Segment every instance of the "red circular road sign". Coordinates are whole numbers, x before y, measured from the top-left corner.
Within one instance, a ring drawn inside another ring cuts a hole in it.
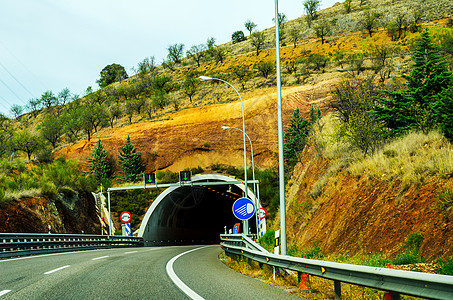
[[[126,211],[124,212],[122,212],[120,216],[121,221],[124,223],[129,223],[131,219],[131,213],[130,213]]]
[[[259,208],[257,212],[259,219],[264,219],[267,215],[267,211],[263,208]]]

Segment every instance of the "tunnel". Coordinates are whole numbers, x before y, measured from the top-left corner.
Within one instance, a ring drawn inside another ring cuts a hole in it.
[[[140,226],[138,236],[143,237],[146,246],[200,244],[211,244],[220,242],[220,234],[225,233],[225,226],[229,231],[236,223],[240,223],[240,232],[243,232],[243,223],[233,215],[232,208],[234,201],[243,196],[244,185],[227,183],[237,180],[227,176],[215,174],[192,176],[192,183],[198,183],[195,185],[191,184],[169,187],[156,198],[145,215]],[[256,233],[256,220],[254,215],[248,222],[251,233]],[[247,196],[255,202],[255,196],[249,187]],[[211,183],[203,186],[202,182]],[[213,181],[220,184],[212,185]]]

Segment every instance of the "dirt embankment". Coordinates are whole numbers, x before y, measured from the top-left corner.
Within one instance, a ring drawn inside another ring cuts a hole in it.
[[[242,110],[240,101],[187,109],[167,115],[167,120],[152,122],[141,122],[117,128],[104,129],[96,134],[101,140],[108,153],[116,159],[119,147],[123,146],[128,134],[133,144],[141,153],[147,171],[153,171],[165,169],[175,172],[187,168],[200,166],[206,168],[213,164],[223,164],[237,166],[243,166],[243,150],[242,135],[239,131],[231,129],[225,131],[220,128],[225,125],[242,129]],[[257,166],[264,168],[276,166],[276,153],[278,149],[276,89],[261,90],[243,95],[244,103],[246,131],[253,143],[254,161]],[[288,122],[295,108],[299,107],[302,112],[308,113],[311,106],[324,108],[324,104],[331,96],[338,79],[331,79],[318,84],[287,88],[282,91],[284,123]],[[94,137],[90,141],[84,140],[60,150],[55,155],[78,160],[88,169],[88,160],[99,138]],[[248,142],[246,150],[250,151]],[[249,163],[251,163],[250,155],[248,155]]]
[[[47,233],[50,224],[52,233],[61,233],[78,234],[82,233],[91,234],[101,234],[100,230],[99,219],[96,210],[94,198],[91,194],[86,192],[80,193],[66,192],[58,194],[56,197],[48,198],[41,197],[20,199],[20,201],[16,201],[0,204],[0,218],[3,224],[0,228],[0,232],[7,233],[21,233]]]
[[[293,186],[289,194],[287,214],[288,238],[288,244],[294,244],[306,249],[318,244],[325,254],[343,253],[347,252],[351,254],[364,253],[362,254],[386,253],[392,255],[398,252],[409,234],[415,232],[423,235],[424,239],[421,248],[422,255],[429,261],[438,257],[448,258],[453,255],[453,225],[442,217],[441,213],[435,209],[435,195],[438,189],[447,184],[451,186],[452,180],[446,180],[435,177],[427,178],[420,187],[413,186],[404,191],[400,182],[388,182],[379,178],[368,178],[367,174],[363,174],[360,178],[351,177],[345,172],[341,172],[337,175],[328,179],[319,197],[314,200],[311,195],[315,184],[324,175],[329,162],[317,156],[313,148],[305,150],[302,163],[296,168]]]

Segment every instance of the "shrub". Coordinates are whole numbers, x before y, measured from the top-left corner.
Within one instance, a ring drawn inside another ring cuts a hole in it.
[[[436,271],[438,273],[446,275],[453,275],[453,257],[451,257],[447,260],[440,260],[438,263],[438,267]]]
[[[420,252],[420,248],[423,241],[423,235],[415,232],[411,232],[408,236],[406,241],[402,249],[402,253],[401,251],[392,262],[394,265],[398,265],[415,264],[423,261],[422,256]]]
[[[453,188],[449,186],[445,186],[437,192],[435,196],[436,202],[436,209],[439,210],[443,217],[447,220],[448,220],[452,210],[453,204]]]
[[[268,251],[273,253],[274,246],[275,242],[275,231],[271,229],[270,229],[266,231],[266,232],[258,241],[260,245]]]
[[[160,183],[171,183],[178,182],[179,180],[179,174],[165,170],[166,171],[159,171],[156,173],[157,181]]]

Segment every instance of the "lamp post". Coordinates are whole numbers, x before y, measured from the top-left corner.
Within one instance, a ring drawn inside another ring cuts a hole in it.
[[[243,136],[244,158],[244,178],[245,176],[244,185],[245,185],[244,194],[246,198],[248,197],[247,192],[248,188],[247,181],[247,170],[246,149],[246,143],[245,124],[244,103],[239,93],[233,85],[232,85],[228,82],[224,80],[217,78],[205,76],[201,76],[198,78],[202,81],[215,80],[220,81],[232,87],[239,97],[240,101],[241,101],[242,109]],[[244,233],[248,235],[248,222],[244,220]]]
[[[252,163],[252,171],[253,187],[255,207],[257,209],[258,207],[256,199],[257,195],[256,190],[255,177],[254,160],[253,147],[252,142],[248,134],[244,132],[240,129],[235,127],[225,126],[220,127],[224,130],[231,129],[235,129],[239,131],[243,132],[248,139],[250,143]],[[256,226],[256,230],[258,230],[258,222],[256,213],[255,212]]]
[[[286,241],[286,215],[285,192],[284,169],[283,144],[283,133],[282,110],[281,85],[280,62],[280,50],[279,31],[279,27],[278,0],[275,0],[275,20],[276,42],[276,60],[277,82],[277,97],[278,138],[279,166],[279,180],[280,202],[280,216],[281,238],[281,254],[286,255],[287,246]]]

